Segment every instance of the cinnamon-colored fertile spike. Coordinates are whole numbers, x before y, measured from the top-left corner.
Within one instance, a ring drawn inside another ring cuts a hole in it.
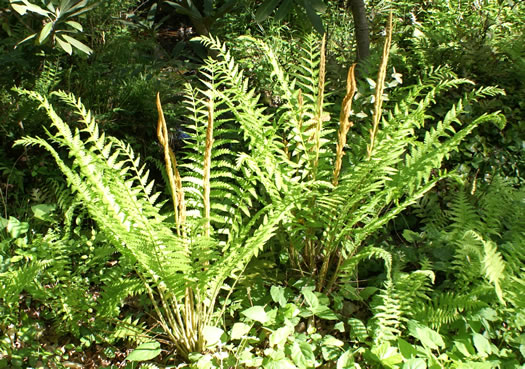
[[[338,138],[336,149],[336,159],[334,167],[333,179],[332,182],[335,187],[338,183],[342,163],[342,159],[344,155],[344,147],[346,144],[347,136],[349,129],[354,125],[349,119],[352,108],[352,102],[356,91],[355,70],[356,64],[353,64],[348,70],[346,90],[346,94],[343,100],[339,123]]]

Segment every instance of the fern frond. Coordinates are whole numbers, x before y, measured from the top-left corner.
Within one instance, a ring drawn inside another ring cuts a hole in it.
[[[160,279],[181,295],[184,290],[184,282],[181,283],[181,273],[188,270],[188,257],[183,243],[174,236],[169,228],[163,222],[164,218],[158,214],[158,209],[146,199],[148,195],[143,193],[139,188],[134,187],[137,178],[130,175],[129,167],[124,164],[130,160],[138,164],[139,160],[129,155],[123,160],[118,158],[126,152],[107,150],[109,144],[103,135],[99,134],[98,128],[91,116],[76,98],[64,93],[56,93],[64,101],[75,108],[82,121],[86,126],[83,131],[89,136],[83,143],[78,130],[73,134],[67,125],[60,118],[45,98],[35,93],[25,92],[31,97],[40,102],[52,120],[52,124],[58,131],[53,140],[60,145],[69,149],[75,164],[74,168],[69,167],[51,145],[44,140],[27,138],[20,140],[16,144],[39,145],[47,150],[52,155],[77,197],[84,203],[90,214],[110,237],[118,250],[135,260],[153,277]],[[161,266],[167,264],[173,266],[167,270]],[[144,175],[138,181],[143,183],[147,180]]]
[[[444,325],[449,325],[464,317],[467,312],[476,311],[488,305],[479,298],[481,290],[470,290],[471,293],[463,294],[452,291],[433,293],[430,302],[425,305],[423,309],[415,312],[415,317],[420,321],[435,329],[439,329]]]
[[[376,296],[372,302],[371,309],[373,313],[373,317],[369,325],[371,327],[373,334],[374,342],[392,341],[401,334],[402,328],[406,321],[406,319],[403,314],[401,302],[396,294],[393,280],[386,280],[384,289]]]
[[[485,241],[480,235],[476,235],[479,240],[483,244],[484,254],[482,262],[483,266],[483,270],[486,278],[494,285],[495,291],[501,303],[505,305],[505,301],[501,287],[501,282],[505,275],[504,271],[505,267],[501,254],[497,250],[495,243],[489,241]]]

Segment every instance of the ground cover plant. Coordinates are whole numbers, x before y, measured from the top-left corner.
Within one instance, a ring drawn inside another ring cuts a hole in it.
[[[336,2],[301,3],[264,1],[253,5],[220,1],[196,4],[200,15],[214,15],[213,29],[237,30],[230,21],[240,9],[242,19],[254,18],[260,25],[247,31],[252,35],[197,38],[187,45],[182,37],[175,50],[197,50],[196,42],[208,49],[207,59],[171,57],[158,37],[171,26],[165,9],[190,9],[192,2],[170,5],[123,2],[118,5],[89,8],[87,2],[54,4],[55,8],[86,7],[80,19],[93,56],[71,49],[71,60],[61,57],[65,48],[53,43],[35,46],[46,52],[39,77],[18,70],[22,87],[5,91],[1,103],[8,107],[2,148],[0,266],[0,368],[140,368],[522,368],[525,361],[523,281],[524,199],[521,184],[519,150],[498,148],[502,141],[520,143],[518,107],[500,86],[481,86],[490,81],[471,65],[455,61],[446,66],[436,62],[436,55],[447,47],[425,48],[424,41],[445,43],[452,20],[439,3],[428,11],[444,21],[425,23],[426,12],[418,13],[417,2],[367,3],[373,47],[369,59],[356,66],[343,58],[343,35],[336,16],[350,9]],[[523,7],[489,3],[485,12],[459,4],[454,10],[475,27],[476,18],[514,21]],[[497,168],[472,140],[481,140],[486,132],[496,132],[498,139],[482,141],[501,154],[502,168]],[[305,8],[311,23],[328,29],[328,35],[293,31]],[[123,39],[141,46],[126,54],[130,63],[120,71],[104,62],[119,63],[118,50]],[[481,29],[475,44],[512,45],[512,36],[495,36],[496,42],[483,40]],[[109,21],[100,14],[117,10],[122,5],[133,17]],[[42,39],[64,37],[45,26],[38,31]],[[102,45],[90,37],[97,28],[108,30]],[[77,87],[86,99],[60,89]],[[446,27],[433,34],[425,27]],[[109,72],[118,84],[102,79]],[[30,2],[12,1],[28,10]],[[125,112],[114,108],[127,100]],[[100,94],[100,86],[107,86],[108,96]],[[466,147],[473,156],[462,161]],[[512,61],[521,58],[514,47]],[[132,70],[144,62],[138,75]],[[10,42],[19,42],[21,31]],[[97,26],[92,19],[106,19]]]

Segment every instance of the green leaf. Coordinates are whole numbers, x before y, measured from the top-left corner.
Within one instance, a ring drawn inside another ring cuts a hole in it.
[[[70,55],[72,54],[72,48],[71,44],[68,43],[60,38],[61,37],[57,35],[55,38],[55,39],[60,47],[67,53]]]
[[[263,368],[266,369],[297,369],[297,368],[293,363],[288,360],[290,359],[284,358],[274,359],[270,357],[266,357],[263,361]]]
[[[325,345],[321,346],[321,352],[324,360],[327,361],[337,360],[340,356],[341,352],[341,349],[337,347],[329,346],[323,346]]]
[[[379,290],[377,287],[369,286],[360,291],[359,295],[363,300],[367,300],[368,298],[374,294]]]
[[[293,333],[294,329],[289,326],[285,326],[278,329],[271,334],[269,340],[270,347],[276,346],[283,347],[287,340],[289,336]]]
[[[250,331],[251,327],[251,326],[244,323],[238,322],[233,325],[231,332],[231,339],[241,339]]]
[[[162,350],[160,348],[160,343],[156,341],[144,343],[135,348],[126,358],[126,360],[131,361],[147,361],[152,359],[156,357],[160,354]]]
[[[410,334],[414,337],[420,340],[423,345],[431,349],[436,350],[440,348],[444,348],[445,344],[441,335],[437,332],[428,327],[419,324],[409,320],[408,326]]]
[[[241,314],[254,321],[260,322],[262,324],[266,323],[269,319],[267,314],[262,306],[254,306],[241,312]]]
[[[17,43],[14,48],[16,49],[17,46],[27,41],[36,37],[37,35],[37,33],[35,33],[33,34],[28,36],[22,40]]]
[[[13,9],[14,10],[21,15],[25,15],[27,11],[28,10],[26,6],[18,4],[15,4],[11,3],[11,6]]]
[[[196,7],[190,2],[190,6],[189,7],[181,5],[175,2],[171,1],[166,1],[167,4],[175,8],[176,12],[180,14],[187,15],[196,19],[203,19],[202,15]]]
[[[325,346],[342,347],[344,344],[344,342],[330,335],[328,335],[324,337],[322,341],[322,345]]]
[[[311,312],[316,316],[322,319],[329,320],[337,320],[338,318],[336,314],[327,306],[326,306],[321,305],[316,308],[311,309]]]
[[[306,11],[306,13],[315,30],[321,34],[322,36],[325,32],[325,30],[321,19],[317,12],[314,8],[312,4],[307,0],[304,0],[304,7]]]
[[[291,351],[291,357],[295,364],[300,368],[310,368],[315,366],[315,356],[312,347],[308,342],[300,341],[300,342],[296,341],[292,344]]]
[[[45,221],[53,221],[52,213],[54,212],[56,208],[56,204],[39,204],[31,207],[33,213],[35,218]]]
[[[362,321],[356,318],[350,318],[347,322],[350,327],[350,336],[355,339],[362,343],[366,341],[369,336],[368,332],[366,327]]]
[[[407,240],[409,242],[415,242],[422,239],[419,233],[406,229],[405,229],[402,234],[406,241]]]
[[[315,309],[319,307],[319,301],[317,297],[313,291],[313,287],[303,287],[301,291],[304,297],[306,302],[309,306],[310,308]]]
[[[79,41],[65,34],[61,36],[64,38],[65,42],[66,41],[72,45],[72,46],[89,55],[94,51],[86,45]]]
[[[255,14],[255,19],[257,22],[261,22],[265,20],[273,11],[277,6],[279,4],[280,0],[266,0],[257,10]]]
[[[344,323],[343,322],[339,322],[334,325],[334,330],[336,330],[342,333],[342,332],[346,332],[345,331]]]
[[[337,369],[353,369],[355,368],[354,364],[353,353],[350,349],[341,355],[337,361],[336,366]]]
[[[65,23],[69,25],[80,32],[84,31],[83,30],[83,28],[81,24],[75,21],[66,21]]]
[[[455,341],[454,342],[455,347],[456,345],[457,350],[467,358],[473,355],[475,352],[473,347],[469,340],[463,339],[459,339]]]
[[[398,347],[401,353],[405,359],[408,359],[413,358],[417,356],[417,350],[413,345],[409,343],[405,340],[401,338],[398,338]]]
[[[304,1],[309,2],[310,6],[316,11],[320,13],[324,13],[326,11],[327,7],[327,5],[321,0],[306,0]]]
[[[276,12],[274,17],[275,21],[279,22],[283,20],[290,12],[292,8],[293,2],[293,0],[284,0],[281,4]]]
[[[221,329],[217,327],[211,326],[205,326],[203,329],[203,335],[206,342],[206,346],[208,347],[212,347],[216,345],[221,342],[221,336],[223,335],[224,331]]]
[[[482,335],[478,333],[473,333],[473,343],[476,349],[481,356],[485,357],[491,354],[492,352],[491,344],[490,344],[489,340]]]
[[[376,355],[379,359],[382,364],[388,367],[392,367],[392,366],[403,362],[403,357],[398,351],[396,347],[390,346],[389,342],[385,342],[377,346],[372,347],[372,353]]]
[[[43,16],[47,17],[52,13],[36,5],[32,4],[28,2],[25,2],[27,11],[33,12]]]
[[[53,29],[53,22],[49,22],[43,27],[38,36],[38,43],[41,44],[45,41]]]
[[[484,249],[483,268],[486,278],[494,285],[497,296],[501,303],[505,305],[505,301],[503,296],[503,292],[500,285],[500,280],[504,277],[504,273],[505,265],[501,255],[498,251],[496,246],[494,242],[490,241],[485,241],[480,237],[478,238],[483,242]]]
[[[282,307],[286,306],[287,300],[285,296],[285,290],[283,287],[277,286],[272,286],[270,290],[270,291],[273,301],[278,303]]]
[[[425,360],[424,360],[421,358],[413,358],[406,361],[403,366],[402,369],[426,369],[427,367]]]
[[[29,229],[29,224],[25,222],[21,222],[15,218],[11,216],[10,215],[7,225],[7,232],[10,234],[12,238],[17,238],[26,233]]]

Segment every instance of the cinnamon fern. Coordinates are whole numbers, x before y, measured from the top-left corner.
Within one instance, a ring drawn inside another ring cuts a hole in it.
[[[443,161],[475,127],[485,122],[504,124],[503,117],[499,113],[486,114],[462,124],[461,119],[466,110],[467,104],[481,98],[503,93],[500,89],[492,87],[474,89],[458,101],[440,119],[430,120],[427,112],[432,106],[437,95],[459,86],[473,83],[469,80],[458,78],[445,68],[432,69],[418,85],[406,88],[402,98],[387,110],[381,105],[390,41],[388,34],[376,87],[374,112],[372,121],[352,115],[352,101],[355,93],[354,68],[349,69],[346,94],[339,106],[325,98],[331,94],[326,91],[324,41],[318,42],[314,37],[306,37],[296,66],[282,66],[276,53],[262,41],[248,38],[262,50],[273,70],[274,90],[281,98],[282,104],[274,115],[268,117],[263,111],[250,107],[248,112],[242,91],[242,83],[238,82],[239,98],[227,104],[238,112],[236,116],[246,135],[268,133],[271,137],[251,136],[253,142],[259,141],[267,153],[260,156],[252,156],[249,167],[263,184],[269,201],[276,204],[286,198],[292,198],[294,203],[291,215],[282,225],[280,235],[283,249],[288,249],[293,268],[316,278],[318,290],[331,291],[341,276],[351,276],[356,265],[353,260],[359,253],[361,244],[410,205],[414,204],[440,180],[448,176],[447,172],[441,169]],[[370,127],[368,139],[362,139],[351,127]],[[236,83],[240,78],[237,69],[224,70],[230,74],[230,79]],[[204,42],[209,46],[222,49],[217,40],[209,39]],[[246,130],[252,119],[264,128]],[[393,30],[389,25],[387,34]]]
[[[217,166],[210,165],[213,161],[212,141],[208,133],[208,149],[201,153],[204,165],[208,165],[209,174],[195,181],[192,191],[200,194],[200,203],[188,201],[187,206],[188,219],[186,223],[173,224],[161,209],[164,202],[158,200],[160,194],[154,192],[154,182],[149,180],[149,172],[128,144],[101,133],[95,120],[78,99],[64,92],[53,93],[77,115],[78,123],[66,124],[46,98],[35,92],[19,90],[24,94],[37,101],[50,117],[52,129],[48,130],[48,138],[26,137],[18,141],[18,145],[43,147],[52,155],[76,197],[84,206],[117,250],[136,263],[135,270],[150,298],[166,340],[172,342],[178,354],[186,358],[190,352],[205,350],[206,342],[205,332],[208,326],[216,325],[220,315],[216,315],[216,299],[226,279],[241,272],[250,259],[259,251],[272,236],[285,210],[284,204],[266,206],[257,211],[242,206],[245,196],[242,190],[233,190],[235,184],[226,188],[239,196],[239,207],[232,198],[226,211],[219,207],[219,212],[212,215],[214,207],[205,203],[213,200],[213,178],[222,178]],[[168,150],[168,170],[176,170],[173,154]],[[176,194],[175,209],[183,198],[176,192],[180,187],[171,190]],[[206,181],[211,193],[206,195]],[[204,121],[210,127],[209,117]],[[61,154],[66,149],[68,156]],[[208,213],[202,209],[213,209]],[[222,217],[219,223],[217,213]]]
[[[183,128],[190,138],[183,152],[175,154],[170,147],[160,97],[156,100],[159,116],[157,134],[162,150],[173,211],[166,213],[147,169],[129,145],[101,132],[91,113],[73,95],[62,92],[52,93],[76,113],[79,122],[66,124],[46,98],[35,92],[19,91],[38,102],[52,120],[47,139],[26,137],[18,141],[19,145],[43,147],[52,155],[78,200],[106,234],[115,248],[135,263],[136,272],[150,298],[165,339],[173,344],[182,357],[205,349],[207,328],[216,326],[222,316],[215,303],[228,277],[235,283],[248,263],[278,231],[280,248],[289,252],[292,270],[316,278],[318,291],[331,291],[342,277],[352,278],[359,259],[374,257],[385,260],[389,276],[383,300],[394,306],[401,295],[396,295],[396,278],[391,275],[391,255],[374,244],[362,249],[364,242],[407,207],[415,203],[448,173],[441,169],[442,162],[476,126],[484,122],[502,122],[498,113],[484,115],[462,125],[461,120],[466,104],[480,98],[501,93],[497,88],[479,88],[462,98],[440,119],[429,121],[427,112],[438,94],[471,81],[458,78],[445,69],[432,70],[427,78],[407,89],[404,97],[388,110],[377,101],[373,121],[352,117],[352,104],[356,87],[352,67],[349,72],[345,98],[336,105],[326,77],[326,41],[307,36],[298,63],[290,71],[282,66],[276,53],[260,40],[251,40],[265,51],[275,84],[273,89],[283,102],[276,112],[265,109],[225,45],[215,38],[203,38],[202,42],[213,50],[217,58],[207,60],[201,71],[199,86],[186,86],[187,122]],[[382,100],[389,45],[387,41],[376,85],[376,101]],[[369,137],[351,140],[348,136],[355,125],[370,127]],[[500,284],[496,270],[488,268],[486,274],[493,285]],[[394,317],[386,321],[394,331],[400,327]],[[489,245],[486,252],[497,255]],[[417,286],[426,286],[420,278]]]

